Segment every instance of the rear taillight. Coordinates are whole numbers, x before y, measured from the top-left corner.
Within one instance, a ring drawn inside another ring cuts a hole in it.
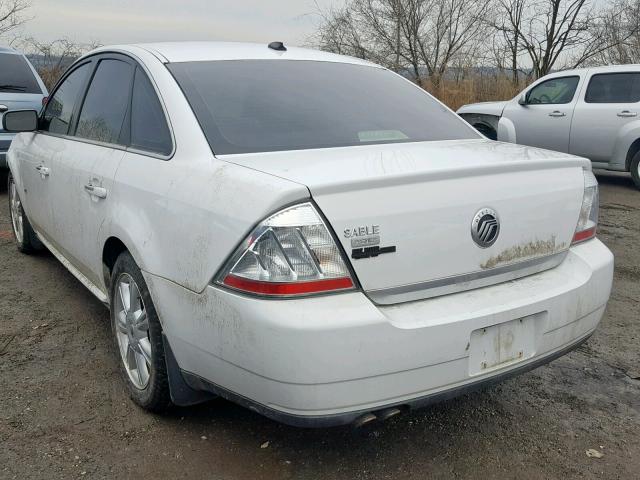
[[[599,207],[599,196],[597,180],[591,171],[584,170],[584,193],[578,223],[573,238],[572,245],[595,237],[597,228]]]
[[[46,106],[48,99],[47,95],[46,97],[45,95],[42,99],[42,105],[43,107]]]
[[[257,295],[287,297],[354,289],[354,282],[341,252],[327,227],[313,205],[309,202],[285,208],[269,217],[258,225],[242,243],[216,278],[215,283],[240,291]]]

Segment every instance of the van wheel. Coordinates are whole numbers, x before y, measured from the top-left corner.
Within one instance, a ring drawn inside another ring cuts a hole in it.
[[[640,152],[636,153],[631,162],[630,168],[630,172],[636,188],[640,189]]]
[[[18,189],[11,174],[9,172],[7,186],[9,197],[9,203],[11,223],[18,250],[23,253],[32,253],[43,249],[44,247],[33,230],[23,209],[19,194]]]
[[[166,411],[171,405],[169,386],[162,336],[162,329],[148,288],[139,268],[131,255],[127,252],[123,252],[116,261],[111,278],[110,303],[112,329],[118,354],[121,373],[126,383],[129,394],[133,401],[144,409],[154,412]]]

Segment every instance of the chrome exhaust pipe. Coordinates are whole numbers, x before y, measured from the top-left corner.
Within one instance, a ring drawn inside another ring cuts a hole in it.
[[[364,426],[370,424],[375,421],[378,417],[372,413],[366,413],[356,419],[353,423],[354,428],[359,428]]]
[[[385,421],[402,413],[402,410],[398,408],[390,408],[384,410],[379,413],[378,414],[378,419],[382,421]]]

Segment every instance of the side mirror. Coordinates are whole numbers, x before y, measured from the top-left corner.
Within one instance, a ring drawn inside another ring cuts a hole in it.
[[[5,113],[2,120],[2,125],[4,130],[9,133],[30,132],[38,129],[38,112],[34,110],[17,110]]]
[[[522,93],[519,97],[518,100],[518,104],[522,106],[526,106],[528,104],[527,100],[527,96],[526,93]]]

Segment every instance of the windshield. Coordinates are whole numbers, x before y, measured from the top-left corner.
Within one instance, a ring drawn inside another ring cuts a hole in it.
[[[215,154],[230,154],[320,148],[374,144],[477,138],[476,133],[460,119],[423,91],[391,72],[380,68],[352,64],[310,61],[256,60],[221,61],[173,63],[167,66],[183,90]]]
[[[25,59],[22,55],[12,54],[0,53],[0,94],[3,92],[41,94],[42,91],[30,67]]]

